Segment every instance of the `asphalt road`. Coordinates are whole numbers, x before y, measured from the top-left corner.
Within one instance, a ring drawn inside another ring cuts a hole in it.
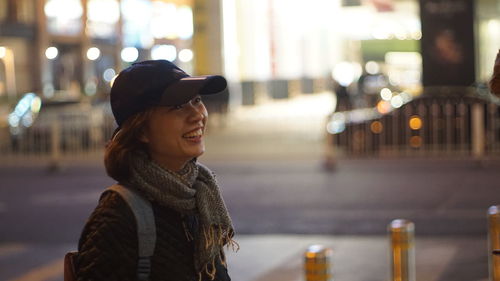
[[[323,172],[317,160],[246,161],[205,161],[216,173],[238,234],[313,234],[336,235],[385,235],[387,225],[392,219],[401,218],[411,219],[415,224],[417,237],[448,237],[464,236],[476,241],[485,240],[487,227],[486,210],[491,205],[500,204],[498,183],[500,179],[500,163],[492,161],[479,165],[476,161],[464,160],[346,160],[339,163],[336,171],[332,173]],[[67,163],[61,172],[49,173],[44,166],[32,165],[25,167],[4,167],[0,169],[0,241],[2,246],[0,253],[0,272],[11,272],[6,276],[0,276],[1,280],[8,280],[29,266],[49,257],[60,257],[65,251],[75,248],[83,224],[96,203],[102,189],[114,182],[105,175],[101,164],[75,164]],[[19,256],[19,260],[8,254],[28,245],[32,254],[31,261],[24,256]],[[486,252],[486,246],[482,249],[476,249],[475,256]],[[483,257],[480,268],[485,271],[486,261]]]
[[[238,232],[242,234],[285,233],[304,234],[384,234],[388,223],[393,219],[404,218],[412,220],[416,225],[417,233],[421,235],[483,235],[486,229],[486,210],[490,205],[500,204],[500,194],[498,184],[500,180],[500,163],[490,162],[484,167],[471,160],[344,160],[333,174],[324,172],[317,161],[306,160],[283,161],[211,162],[207,163],[216,173],[222,187],[224,196]],[[78,236],[81,226],[96,203],[102,189],[114,182],[105,175],[101,165],[68,165],[57,173],[48,173],[45,168],[35,165],[21,168],[11,167],[1,168],[0,209],[1,241],[74,242]]]

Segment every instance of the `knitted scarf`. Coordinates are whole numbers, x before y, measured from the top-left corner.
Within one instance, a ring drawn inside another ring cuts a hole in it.
[[[145,152],[136,152],[132,163],[130,184],[135,188],[141,191],[150,200],[173,209],[184,215],[198,214],[198,233],[197,240],[193,238],[187,230],[186,235],[189,240],[195,240],[195,246],[194,263],[200,279],[202,272],[206,272],[211,279],[215,278],[215,262],[218,257],[222,264],[226,266],[223,249],[223,245],[231,246],[233,250],[238,248],[238,244],[232,240],[234,233],[232,222],[220,193],[214,174],[206,167],[195,160],[188,162],[184,169],[179,173],[170,171],[151,160]]]

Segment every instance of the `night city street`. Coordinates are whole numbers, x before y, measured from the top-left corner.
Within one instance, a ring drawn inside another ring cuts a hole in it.
[[[0,281],[431,281],[500,281],[500,0],[0,0]],[[110,186],[113,193],[101,194]]]

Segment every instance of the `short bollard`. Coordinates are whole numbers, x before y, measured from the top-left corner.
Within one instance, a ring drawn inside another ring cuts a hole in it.
[[[311,245],[307,250],[305,254],[305,261],[304,265],[305,273],[305,281],[326,281],[333,280],[330,265],[332,253],[332,249],[319,245]]]
[[[490,278],[491,281],[500,281],[500,233],[500,205],[495,206],[491,206],[488,210],[488,225],[489,229],[488,234],[488,250]]]
[[[415,281],[415,261],[414,238],[414,224],[408,220],[398,219],[391,222],[388,228],[391,247],[391,281]]]

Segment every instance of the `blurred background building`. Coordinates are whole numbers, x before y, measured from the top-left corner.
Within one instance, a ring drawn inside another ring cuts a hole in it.
[[[422,59],[420,44],[422,33],[419,1],[415,0],[316,0],[312,1],[294,0],[260,0],[250,1],[216,0],[0,0],[0,97],[2,101],[18,99],[25,92],[34,92],[46,99],[106,98],[113,76],[129,64],[139,60],[164,58],[173,61],[194,74],[223,73],[230,79],[233,104],[253,104],[269,98],[286,98],[296,93],[310,93],[328,89],[332,77],[342,86],[348,86],[361,77],[367,82],[384,82],[380,75],[374,81],[371,76],[382,74],[390,84],[419,91],[422,79]],[[499,0],[475,0],[473,9],[464,12],[473,19],[475,54],[472,61],[475,67],[475,81],[485,81],[490,74],[496,50],[500,44]],[[461,1],[437,1],[445,4],[437,9],[453,9],[453,4]]]
[[[65,111],[81,116],[61,119],[95,120],[85,126],[113,125],[107,101],[112,81],[119,71],[136,61],[151,59],[168,59],[194,75],[217,73],[225,75],[229,82],[229,93],[207,98],[210,112],[238,112],[239,116],[265,115],[286,125],[298,127],[300,122],[311,131],[314,123],[316,138],[322,138],[325,118],[335,112],[363,109],[352,113],[354,117],[334,115],[327,126],[329,134],[341,133],[347,122],[373,119],[397,109],[423,93],[433,94],[451,91],[456,94],[473,92],[484,86],[491,74],[496,53],[500,44],[500,0],[254,0],[250,1],[238,0],[0,0],[0,129],[1,136],[20,135],[21,128],[44,123],[36,116],[52,103],[73,103],[79,105]],[[293,101],[297,104],[277,106],[276,102]],[[260,106],[258,110],[242,112],[242,108],[250,108]],[[255,120],[256,129],[267,121]],[[310,96],[309,101],[294,98]],[[106,139],[106,134],[91,138]],[[13,141],[7,141],[9,150]]]

